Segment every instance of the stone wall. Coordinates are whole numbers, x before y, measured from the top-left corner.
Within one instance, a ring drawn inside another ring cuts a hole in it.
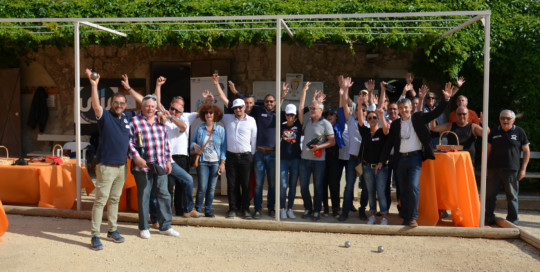
[[[100,72],[102,78],[119,78],[121,74],[127,74],[132,78],[145,78],[148,90],[151,84],[150,69],[152,62],[188,62],[211,60],[230,60],[231,68],[229,78],[235,82],[239,91],[252,93],[252,81],[270,81],[275,79],[275,46],[256,46],[242,45],[229,49],[189,51],[177,47],[169,46],[159,49],[152,49],[136,43],[121,48],[93,46],[81,50],[81,73],[84,77],[84,68],[91,67]],[[401,77],[406,73],[413,56],[413,52],[400,52],[390,49],[380,50],[368,59],[366,49],[360,46],[354,47],[354,55],[349,46],[317,44],[309,48],[293,45],[282,45],[282,81],[288,73],[302,73],[305,81],[323,81],[329,106],[338,106],[337,84],[336,77],[341,74],[353,77],[373,78],[386,77]],[[22,88],[33,86],[57,87],[59,91],[57,109],[51,112],[45,134],[69,134],[74,133],[73,119],[74,55],[72,48],[57,49],[56,47],[48,47],[24,57],[23,62],[30,64],[22,68]],[[46,149],[45,143],[36,143],[38,130],[32,131],[28,130],[25,141],[29,150]],[[23,99],[23,119],[27,116],[31,99],[26,95]]]

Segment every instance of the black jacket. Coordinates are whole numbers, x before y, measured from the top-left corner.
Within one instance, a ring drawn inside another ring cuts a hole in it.
[[[435,159],[430,132],[428,125],[430,121],[436,118],[443,113],[449,101],[443,100],[439,104],[433,111],[425,113],[421,111],[411,114],[413,128],[419,139],[422,145],[422,160],[431,159]],[[398,161],[400,156],[399,149],[400,151],[400,143],[401,119],[398,119],[392,122],[387,140],[381,156],[381,162],[384,163],[389,157],[392,147],[394,147],[394,155],[395,161]]]
[[[34,129],[38,124],[40,132],[44,132],[47,122],[49,113],[48,108],[47,101],[48,95],[43,87],[39,87],[34,94],[28,118],[27,125]]]

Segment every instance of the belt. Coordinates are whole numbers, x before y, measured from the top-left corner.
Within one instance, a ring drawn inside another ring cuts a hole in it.
[[[365,161],[363,161],[363,164],[373,169],[376,168],[377,164],[371,164]]]
[[[271,148],[264,147],[260,146],[258,146],[257,145],[256,150],[265,154],[270,154],[275,152],[275,149]]]
[[[186,158],[190,156],[184,155],[172,155],[172,158],[179,158],[186,157]]]
[[[251,156],[251,152],[235,153],[227,151],[226,154],[232,156],[240,157],[244,156],[249,155]]]
[[[403,153],[400,153],[401,156],[413,156],[421,154],[421,151],[420,150],[416,150],[416,151],[407,152]]]

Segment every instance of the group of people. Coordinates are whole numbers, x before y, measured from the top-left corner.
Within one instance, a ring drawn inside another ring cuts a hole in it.
[[[262,214],[264,180],[268,183],[267,211],[269,216],[275,216],[275,200],[276,129],[280,130],[280,205],[279,216],[283,219],[296,217],[293,210],[297,184],[299,179],[304,211],[301,217],[319,221],[322,215],[329,216],[328,191],[330,192],[332,215],[340,221],[348,220],[349,212],[356,210],[353,205],[355,181],[359,180],[361,190],[359,216],[369,224],[375,224],[378,210],[381,216],[380,225],[388,225],[387,214],[391,204],[390,185],[395,182],[400,212],[404,225],[417,227],[419,182],[423,159],[434,159],[434,133],[450,130],[456,132],[461,142],[474,160],[474,139],[482,134],[483,129],[476,114],[467,109],[467,97],[459,96],[457,110],[449,115],[452,123],[445,123],[442,116],[451,98],[465,81],[459,77],[457,87],[448,82],[442,92],[444,99],[436,103],[434,94],[424,84],[418,91],[418,98],[412,84],[412,75],[408,74],[402,96],[395,102],[390,102],[386,94],[387,82],[381,82],[378,97],[374,95],[375,81],[366,81],[355,104],[348,96],[353,83],[350,77],[339,76],[339,108],[324,110],[325,93],[316,91],[308,107],[304,107],[310,81],[303,87],[298,108],[293,104],[288,104],[279,113],[274,95],[265,95],[263,106],[255,105],[254,96],[244,96],[236,90],[234,83],[229,81],[229,88],[236,98],[230,102],[219,83],[219,75],[215,74],[211,78],[218,96],[225,103],[225,112],[213,103],[215,97],[208,91],[203,92],[204,102],[196,112],[190,113],[183,112],[184,102],[181,97],[174,97],[167,111],[160,103],[161,87],[167,79],[159,77],[156,83],[156,94],[143,97],[130,87],[127,76],[123,75],[122,85],[136,101],[142,104],[141,113],[125,112],[126,100],[122,93],[116,93],[111,100],[111,111],[105,111],[99,103],[97,88],[99,78],[90,80],[92,87],[92,104],[100,129],[100,143],[97,154],[96,181],[96,197],[92,214],[92,248],[98,250],[103,248],[98,234],[104,206],[108,202],[108,238],[116,242],[123,242],[124,238],[117,232],[116,219],[119,200],[126,174],[126,154],[131,158],[133,173],[137,184],[140,238],[150,238],[150,226],[158,228],[163,235],[178,236],[178,232],[171,228],[173,207],[177,215],[195,217],[215,217],[212,206],[218,176],[226,172],[229,208],[226,217],[260,218]],[[494,200],[501,183],[505,184],[509,205],[508,220],[517,223],[517,183],[524,175],[528,161],[528,140],[523,130],[514,125],[515,113],[506,109],[500,116],[501,123],[496,132],[490,133],[489,144],[488,202],[486,212],[486,223],[493,224]],[[193,180],[189,172],[189,153],[197,154],[197,170],[198,182],[195,205],[193,201]],[[342,205],[340,205],[340,180],[344,167],[346,181]],[[190,142],[189,127],[197,117],[203,122],[193,130]],[[289,90],[288,85],[283,83],[281,98],[283,102]],[[283,122],[276,125],[276,114],[281,114]],[[520,168],[519,155],[522,150],[524,159]],[[310,190],[310,180],[313,180],[313,199]],[[249,183],[253,171],[255,183]],[[253,192],[253,210],[249,208]],[[369,215],[364,212],[369,202]]]

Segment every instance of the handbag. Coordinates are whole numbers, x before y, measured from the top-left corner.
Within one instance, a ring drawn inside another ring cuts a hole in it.
[[[167,174],[167,170],[163,168],[157,163],[147,163],[147,165],[152,173],[158,176],[166,175]]]
[[[200,155],[194,152],[190,154],[190,167],[193,168],[197,168],[200,159]],[[211,133],[208,139],[203,146],[201,150],[201,152],[205,148],[212,137],[213,133],[213,128],[211,132]]]

